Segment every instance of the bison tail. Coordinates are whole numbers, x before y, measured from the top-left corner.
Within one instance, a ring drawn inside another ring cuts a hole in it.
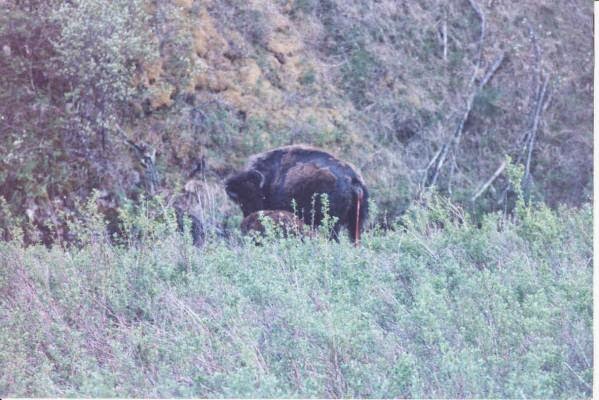
[[[360,236],[368,216],[368,190],[361,184],[357,182],[353,186],[353,203],[350,210],[349,221],[349,230],[350,236],[355,245],[358,246],[360,241]]]

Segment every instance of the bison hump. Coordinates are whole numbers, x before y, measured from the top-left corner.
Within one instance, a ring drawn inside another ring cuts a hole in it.
[[[325,167],[320,167],[312,163],[298,164],[288,170],[284,182],[284,188],[286,193],[293,197],[299,197],[310,196],[314,193],[325,193],[333,191],[335,187],[337,179],[330,169]]]

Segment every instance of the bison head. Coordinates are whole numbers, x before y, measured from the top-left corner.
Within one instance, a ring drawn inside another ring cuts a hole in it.
[[[252,169],[252,170],[241,172],[227,179],[225,183],[225,188],[228,195],[233,201],[239,204],[245,217],[255,211],[262,210],[264,206],[265,196],[263,192],[263,188],[265,183],[265,176],[259,171]]]

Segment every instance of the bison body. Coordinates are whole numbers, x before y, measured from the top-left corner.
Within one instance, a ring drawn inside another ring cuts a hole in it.
[[[263,210],[252,213],[243,219],[241,226],[241,230],[243,234],[250,234],[254,232],[262,236],[266,235],[267,229],[262,221],[269,220],[272,225],[283,237],[296,236],[302,237],[307,236],[312,236],[311,231],[303,222],[291,212],[282,210]]]
[[[318,226],[324,218],[322,193],[327,195],[329,215],[337,218],[333,234],[336,238],[341,226],[345,226],[349,229],[350,237],[357,243],[368,214],[368,191],[360,174],[353,166],[320,149],[301,145],[293,145],[275,149],[253,156],[249,161],[244,170],[228,178],[225,183],[227,193],[232,200],[239,204],[245,217],[258,210],[283,210],[296,213],[308,226]]]

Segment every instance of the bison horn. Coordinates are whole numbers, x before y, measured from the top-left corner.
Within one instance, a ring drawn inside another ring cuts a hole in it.
[[[234,201],[238,201],[239,197],[239,195],[233,191],[227,188],[226,191],[227,195]]]
[[[252,169],[251,174],[256,176],[258,180],[259,185],[258,185],[260,189],[262,189],[265,183],[265,178],[264,174],[257,170],[253,170]]]

